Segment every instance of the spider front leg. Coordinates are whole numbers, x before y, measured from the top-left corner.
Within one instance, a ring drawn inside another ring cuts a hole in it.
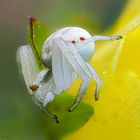
[[[41,108],[40,108],[43,113],[48,116],[52,119],[56,121],[56,123],[59,123],[58,117],[54,114],[49,111],[49,110],[45,108],[51,101],[52,103],[52,101],[54,98],[54,94],[52,92],[48,92],[43,102],[43,105],[41,105]]]
[[[43,113],[48,116],[52,119],[56,121],[56,123],[59,123],[58,117],[54,114],[52,114],[49,110],[44,108],[45,107],[42,107],[40,108]]]
[[[80,89],[80,91],[74,101],[71,106],[68,110],[70,113],[72,111],[77,107],[81,100],[87,88],[90,81],[90,78],[88,79],[84,81],[83,81],[82,85]],[[91,74],[93,79],[96,81],[97,85],[95,92],[95,100],[98,100],[99,98],[99,93],[101,88],[102,82],[95,70],[92,68],[92,66],[87,63],[86,64]]]
[[[57,124],[58,123],[59,123],[58,117],[54,114],[50,112],[47,108],[47,105],[52,102],[52,101],[54,98],[55,97],[53,92],[49,92],[45,93],[45,96],[41,95],[42,91],[44,91],[44,87],[42,87],[46,85],[41,85],[41,89],[38,89],[37,92],[34,93],[34,98],[35,96],[34,101],[35,103],[40,109],[44,114],[53,120],[55,120]],[[40,95],[40,98],[37,98],[35,97],[39,97]],[[40,99],[41,99],[41,101],[39,100]],[[42,100],[43,99],[43,102]]]
[[[33,52],[30,46],[29,45],[25,45],[20,47],[17,52],[17,61],[22,72],[22,74],[24,78],[26,85],[29,91],[32,96],[32,98],[36,106],[45,114],[54,120],[58,123],[59,122],[56,115],[52,114],[51,112],[46,109],[47,104],[51,102],[54,98],[55,86],[52,76],[52,74],[51,70],[48,69],[40,71],[37,63]],[[51,91],[53,92],[50,92]]]
[[[80,86],[80,91],[73,102],[71,106],[69,107],[68,112],[70,112],[74,110],[78,105],[83,97],[84,93],[85,93],[87,88],[90,81],[90,79],[86,79],[88,80],[83,81],[81,88]]]
[[[83,81],[82,85],[80,89],[80,91],[78,95],[71,106],[68,110],[70,112],[77,107],[77,106],[80,102],[86,90],[90,80],[92,77],[91,73],[85,62],[81,57],[77,51],[75,47],[75,46],[68,42],[67,42],[60,38],[58,38],[54,40],[53,52],[52,59],[52,69],[55,70],[54,73],[54,80],[56,80],[59,88],[60,87],[63,85],[63,82],[61,81],[64,81],[65,82],[63,75],[64,74],[60,74],[62,75],[60,79],[60,77],[56,77],[58,76],[57,71],[58,67],[61,68],[65,68],[68,66],[63,63],[63,62],[59,64],[57,61],[60,60],[59,62],[61,62],[62,55],[63,56],[67,59],[67,63],[70,63],[71,66],[74,71],[80,76]],[[66,71],[62,69],[61,72]],[[61,85],[60,82],[61,82],[62,83]],[[58,54],[59,51],[59,56]],[[71,74],[72,76],[72,73]]]
[[[71,106],[68,110],[70,113],[72,111],[77,107],[81,100],[84,94],[85,93],[90,81],[90,79],[86,79],[88,80],[83,81],[82,85],[80,89],[80,91],[73,102]],[[101,88],[102,82],[95,70],[92,68],[92,66],[87,63],[86,64],[88,68],[91,73],[93,79],[96,81],[97,85],[97,86],[95,90],[95,100],[98,100],[99,98],[99,93]]]
[[[102,82],[100,78],[96,72],[93,68],[92,66],[87,63],[86,63],[89,69],[94,80],[96,81],[97,85],[95,92],[95,100],[98,100],[99,98],[99,94],[102,84]]]
[[[36,99],[34,95],[32,98],[36,106],[39,107],[39,108],[42,112],[43,113],[47,116],[53,120],[55,120],[57,124],[58,123],[59,123],[58,117],[54,114],[49,111],[46,107],[49,103],[51,103],[54,98],[54,94],[52,92],[48,92],[47,95],[46,95],[44,100],[43,103],[38,100],[37,101],[37,97]]]
[[[81,47],[85,46],[90,43],[98,41],[107,41],[112,40],[113,41],[123,39],[123,37],[119,35],[113,36],[100,36],[96,35],[94,36],[93,36],[87,39],[86,40],[76,44],[76,46],[80,46]]]

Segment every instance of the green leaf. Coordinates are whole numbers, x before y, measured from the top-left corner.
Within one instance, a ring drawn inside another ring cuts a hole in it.
[[[1,107],[0,128],[0,140],[8,139],[15,140],[59,140],[63,139],[63,137],[74,132],[80,128],[85,124],[87,123],[87,122],[94,113],[94,108],[91,106],[83,102],[81,102],[77,108],[74,111],[70,112],[66,111],[71,104],[74,98],[66,93],[66,92],[61,95],[56,97],[51,104],[49,104],[48,108],[52,113],[56,114],[59,118],[60,123],[57,123],[53,120],[43,114],[31,101],[28,96],[26,96],[24,92],[19,93],[18,91],[17,95],[19,94],[22,96],[15,96],[14,101],[11,105],[10,98],[7,99],[7,102],[1,101],[2,105]],[[5,108],[3,112],[3,105]]]
[[[58,123],[57,123],[53,120],[51,120],[48,116],[44,116],[44,130],[46,130],[46,133],[48,137],[48,139],[53,140],[60,140],[65,136],[77,130],[83,126],[90,118],[93,114],[94,116],[94,108],[90,105],[86,103],[82,102],[81,102],[76,109],[71,112],[68,112],[68,108],[71,104],[73,101],[74,97],[67,95],[68,93],[66,92],[64,92],[60,95],[62,96],[56,96],[54,101],[50,104],[49,104],[47,108],[53,113],[57,115],[60,122]]]
[[[40,21],[35,18],[31,17],[29,17],[28,32],[29,44],[31,45],[35,55],[37,61],[41,69],[42,69],[43,65],[42,65],[40,57],[42,48],[44,42],[48,36],[48,29],[45,24],[44,24]]]

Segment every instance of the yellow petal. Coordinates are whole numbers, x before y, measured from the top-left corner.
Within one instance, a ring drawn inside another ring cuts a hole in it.
[[[125,9],[116,26],[116,30],[123,33],[127,33],[122,41],[114,42],[109,42],[101,47],[104,49],[99,49],[96,54],[91,61],[91,64],[96,67],[96,69],[99,73],[104,83],[101,93],[99,101],[95,102],[93,99],[93,93],[94,85],[90,85],[89,89],[85,97],[85,101],[93,106],[94,110],[94,114],[86,124],[80,129],[73,134],[64,139],[73,140],[79,139],[82,140],[93,140],[91,139],[100,140],[106,139],[109,140],[140,140],[140,61],[140,33],[139,18],[134,16],[139,14],[139,10],[140,0],[134,0],[129,2],[128,6]]]

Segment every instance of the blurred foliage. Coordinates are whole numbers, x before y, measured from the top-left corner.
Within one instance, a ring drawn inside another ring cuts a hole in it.
[[[68,134],[73,131],[78,129],[85,124],[93,113],[93,109],[90,105],[83,103],[81,103],[81,104],[77,109],[70,113],[67,110],[68,106],[72,103],[73,99],[71,96],[65,95],[67,93],[63,93],[61,96],[57,96],[53,102],[48,106],[48,109],[59,116],[60,123],[58,124],[53,120],[52,120],[47,116],[46,116],[37,108],[39,110],[33,110],[30,108],[31,104],[31,102],[27,104],[22,104],[19,106],[20,103],[16,103],[17,106],[18,104],[18,108],[26,108],[26,110],[18,111],[10,112],[8,112],[14,114],[9,117],[8,114],[3,114],[7,116],[2,118],[0,120],[0,140],[5,136],[10,138],[8,139],[21,140],[31,139],[36,140],[40,140],[48,138],[49,139],[58,140],[60,139],[67,134]],[[10,106],[12,107],[16,108],[14,106]],[[25,99],[24,97],[23,100]]]
[[[55,4],[51,7],[50,12],[46,13],[44,13],[45,17],[49,17],[50,20],[46,19],[46,23],[48,23],[51,30],[56,30],[56,28],[61,28],[65,26],[79,26],[89,30],[92,34],[100,32],[106,29],[111,26],[116,19],[119,15],[123,6],[127,1],[128,0],[116,0],[118,1],[112,0],[108,0],[104,1],[100,0],[76,0],[78,1],[72,0],[61,0],[59,1],[55,0]]]

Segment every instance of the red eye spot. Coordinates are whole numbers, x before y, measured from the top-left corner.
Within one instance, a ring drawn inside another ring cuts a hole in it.
[[[74,44],[77,42],[73,40],[70,42]]]
[[[80,37],[81,42],[82,41],[87,40],[83,37]]]

